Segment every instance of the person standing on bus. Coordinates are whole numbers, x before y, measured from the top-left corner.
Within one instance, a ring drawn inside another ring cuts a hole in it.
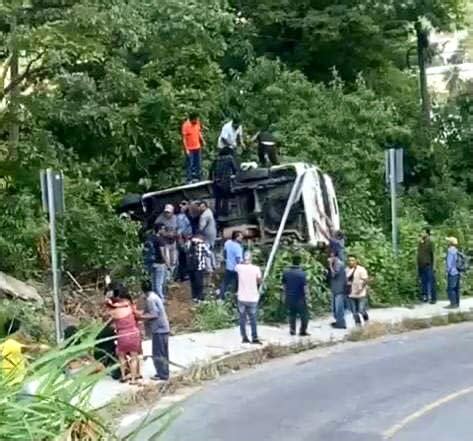
[[[238,173],[238,167],[234,158],[232,149],[229,147],[223,147],[219,152],[218,158],[214,162],[211,170],[211,174],[213,181],[213,186],[215,201],[215,208],[217,219],[221,216],[228,216],[229,208],[229,196],[231,195],[232,177]]]
[[[277,154],[278,144],[276,139],[272,132],[268,128],[257,133],[252,139],[252,141],[257,143],[258,149],[258,157],[260,165],[264,167],[274,165],[279,165],[278,155]]]
[[[187,183],[196,182],[201,181],[201,164],[202,148],[206,145],[202,133],[202,126],[197,113],[193,112],[183,124],[181,130],[184,149],[186,157],[186,177]]]
[[[239,118],[235,117],[230,121],[225,124],[222,128],[220,135],[218,139],[218,148],[221,149],[225,147],[230,147],[235,155],[235,151],[238,146],[244,147],[243,132],[242,126]]]

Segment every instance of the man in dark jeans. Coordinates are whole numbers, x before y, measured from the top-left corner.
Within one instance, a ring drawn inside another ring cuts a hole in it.
[[[148,282],[144,282],[142,288],[145,298],[145,310],[142,319],[147,320],[147,324],[152,336],[152,355],[153,361],[156,371],[156,375],[151,378],[154,380],[162,380],[167,381],[169,378],[169,349],[168,347],[170,328],[164,305],[162,300],[156,293],[151,290],[151,286]]]
[[[447,237],[448,247],[446,260],[447,282],[447,290],[448,298],[450,301],[450,305],[446,308],[458,308],[460,304],[460,292],[461,270],[459,267],[459,258],[460,254],[458,250],[458,239],[454,237]]]
[[[205,243],[202,235],[198,234],[192,238],[189,253],[189,261],[188,265],[192,296],[193,301],[197,302],[205,300],[204,289],[204,278],[207,267],[207,261],[211,256],[210,250],[207,244]]]
[[[225,268],[224,277],[220,289],[220,299],[224,300],[226,295],[229,291],[232,294],[238,290],[238,275],[235,267],[243,261],[243,249],[242,244],[243,238],[243,234],[237,230],[232,233],[232,239],[226,240],[224,247]]]
[[[434,270],[434,246],[431,239],[430,233],[430,229],[425,228],[422,232],[420,241],[418,247],[417,255],[418,271],[421,280],[422,296],[422,300],[427,303],[430,299],[430,304],[435,304],[437,300],[436,291],[436,284]]]
[[[276,139],[272,132],[268,129],[266,129],[259,132],[253,139],[253,141],[256,141],[258,146],[258,154],[259,164],[264,167],[274,165],[279,165],[279,162],[277,154],[277,150],[278,148]]]
[[[233,155],[233,149],[229,147],[224,147],[219,151],[219,155],[212,166],[211,171],[211,176],[214,182],[213,186],[215,201],[215,207],[217,218],[221,216],[228,216],[229,212],[229,205],[228,200],[231,195],[232,177],[234,175],[238,172],[238,167]]]
[[[347,277],[344,262],[332,251],[329,260],[329,279],[332,296],[333,311],[335,319],[335,322],[331,323],[331,326],[336,329],[346,329],[345,308],[347,297]]]
[[[298,255],[294,255],[292,261],[292,266],[285,270],[282,278],[282,282],[286,299],[286,304],[289,315],[290,335],[296,335],[296,322],[297,316],[300,316],[301,321],[300,336],[309,336],[307,330],[309,317],[306,297],[308,293],[307,278],[305,273],[301,266],[301,257]]]
[[[167,269],[170,267],[170,262],[168,261],[165,246],[166,244],[164,236],[164,231],[165,229],[163,224],[154,224],[154,233],[149,234],[145,241],[143,250],[144,264],[150,275],[152,287],[153,291],[163,298],[165,290]]]

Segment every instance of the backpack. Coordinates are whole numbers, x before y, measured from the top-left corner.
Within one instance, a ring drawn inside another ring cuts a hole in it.
[[[469,263],[468,259],[464,254],[459,251],[457,253],[456,266],[457,270],[461,273],[463,273],[467,271],[469,267]]]

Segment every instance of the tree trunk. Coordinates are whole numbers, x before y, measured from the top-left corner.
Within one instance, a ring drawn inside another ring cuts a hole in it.
[[[423,28],[421,23],[418,20],[415,25],[417,41],[417,50],[419,70],[419,84],[421,96],[423,117],[427,128],[430,127],[431,119],[431,106],[428,88],[426,70],[426,64],[428,44],[427,33]]]
[[[18,107],[19,86],[17,82],[19,74],[19,58],[16,31],[17,22],[16,11],[14,11],[11,21],[11,33],[10,50],[11,54],[10,65],[10,83],[14,85],[11,91],[9,99],[9,112],[11,120],[9,130],[9,154],[10,160],[15,160],[17,157],[17,150],[19,138]]]

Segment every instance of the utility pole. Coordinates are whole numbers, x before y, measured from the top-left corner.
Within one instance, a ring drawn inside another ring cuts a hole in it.
[[[398,257],[399,251],[399,233],[398,210],[398,185],[404,181],[404,150],[394,143],[385,150],[385,159],[386,183],[389,187],[390,200],[391,204],[391,224],[392,244],[393,254]]]
[[[41,170],[40,178],[42,194],[42,201],[43,209],[48,215],[50,231],[51,264],[52,282],[52,291],[54,303],[55,328],[56,332],[56,341],[59,346],[63,339],[63,325],[62,321],[63,303],[60,286],[61,272],[61,268],[60,257],[58,253],[56,237],[57,233],[57,217],[63,214],[65,210],[64,197],[64,178],[62,172],[56,172],[51,169]]]
[[[399,251],[398,246],[399,242],[398,237],[398,220],[397,197],[396,167],[396,150],[392,148],[393,149],[389,149],[389,164],[388,168],[389,172],[389,181],[391,205],[392,245],[394,255],[397,256]]]
[[[425,122],[425,127],[429,129],[431,122],[431,106],[430,97],[428,89],[426,69],[427,51],[429,46],[428,35],[428,31],[423,26],[419,18],[415,24],[416,37],[417,43],[417,52],[419,71],[419,84],[421,96],[423,117]]]

